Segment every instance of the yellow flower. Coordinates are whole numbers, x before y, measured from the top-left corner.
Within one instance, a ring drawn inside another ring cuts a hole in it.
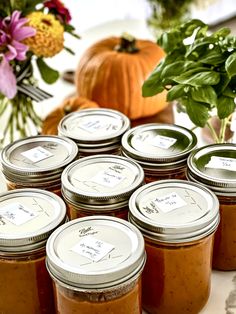
[[[55,55],[60,52],[63,48],[64,38],[63,33],[64,35],[64,28],[56,18],[51,14],[45,14],[41,12],[31,12],[27,17],[28,21],[28,25],[32,27],[36,30],[36,35],[32,37],[27,38],[24,42],[34,54],[40,57],[51,57]]]

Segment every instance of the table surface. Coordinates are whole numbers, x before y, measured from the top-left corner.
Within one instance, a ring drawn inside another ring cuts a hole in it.
[[[81,40],[76,40],[73,38],[66,38],[66,45],[73,49],[76,52],[74,56],[70,55],[64,51],[50,60],[50,65],[57,69],[62,73],[67,70],[75,70],[78,63],[79,58],[86,48],[97,40],[113,35],[116,36],[120,36],[122,32],[126,31],[132,34],[138,38],[153,39],[146,26],[145,21],[135,20],[120,20],[107,23],[93,28],[81,34]],[[205,307],[199,314],[236,314],[236,271],[220,272],[222,271],[213,271],[211,281],[211,291],[209,299]],[[36,109],[43,119],[55,106],[60,104],[65,97],[75,92],[75,88],[73,85],[66,82],[61,78],[54,84],[50,86],[45,84],[44,82],[40,82],[40,87],[54,95],[54,97],[41,103]],[[184,114],[175,114],[175,123],[187,126],[190,122]],[[6,185],[2,174],[0,170],[0,192],[6,191]]]

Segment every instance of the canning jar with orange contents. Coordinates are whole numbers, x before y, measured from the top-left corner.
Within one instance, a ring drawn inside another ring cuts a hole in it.
[[[61,194],[61,174],[64,168],[70,163],[75,160],[78,154],[78,149],[76,144],[72,140],[58,136],[46,136],[38,135],[16,141],[3,148],[1,155],[2,171],[6,180],[8,190],[11,190],[23,188],[38,188],[50,191],[60,196]]]
[[[213,268],[221,270],[236,270],[236,148],[235,144],[228,144],[212,144],[198,149],[189,156],[187,176],[190,181],[194,181],[203,184],[212,190],[218,197],[220,204],[220,212],[221,220],[216,232],[215,236],[213,256]]]
[[[122,155],[134,160],[140,164],[143,168],[145,173],[145,182],[147,183],[163,179],[186,179],[187,158],[190,153],[197,145],[197,139],[195,134],[191,131],[183,127],[177,125],[150,123],[151,124],[140,125],[128,130],[123,136],[121,141],[122,151]]]
[[[104,108],[95,109],[91,108],[89,109],[85,109],[74,112],[67,115],[61,120],[58,126],[58,134],[71,139],[78,145],[80,158],[93,155],[102,154],[108,154],[121,155],[121,137],[130,127],[130,121],[128,117],[122,113],[116,110]]]
[[[107,215],[125,219],[127,220],[128,214],[128,204],[129,198],[133,191],[143,184],[144,180],[144,173],[142,167],[135,162],[122,156],[108,155],[97,155],[82,158],[75,161],[66,167],[63,172],[61,177],[62,183],[62,194],[68,208],[68,214],[71,219],[92,215]]]
[[[182,180],[162,180],[151,183],[149,183],[138,189],[132,194],[129,205],[130,209],[129,217],[129,221],[138,227],[144,236],[147,256],[147,261],[144,268],[142,280],[143,286],[143,307],[148,313],[155,314],[168,314],[172,313],[177,314],[198,314],[207,302],[210,291],[211,270],[213,243],[213,236],[219,222],[219,203],[217,197],[208,189],[198,184]]]
[[[0,312],[6,314],[39,314],[43,313],[47,314],[51,314],[55,313],[52,281],[47,271],[45,263],[46,249],[46,241],[50,234],[59,226],[65,222],[66,218],[66,207],[62,199],[53,193],[37,189],[21,189],[0,194],[0,271],[1,275],[0,288]]]
[[[50,237],[47,243],[47,267],[54,283],[54,294],[57,313],[70,314],[89,314],[93,313],[100,314],[142,314],[141,295],[141,273],[146,260],[145,256],[144,243],[142,235],[137,228],[128,222],[118,218],[105,216],[91,216],[73,220],[58,228]]]

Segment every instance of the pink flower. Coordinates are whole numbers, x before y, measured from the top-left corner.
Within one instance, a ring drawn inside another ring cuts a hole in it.
[[[7,97],[7,98],[12,99],[16,94],[17,93],[16,78],[13,72],[13,70],[12,68],[4,56],[2,59],[0,66],[0,93],[1,93]]]
[[[71,18],[70,12],[69,11],[60,0],[48,0],[44,2],[44,6],[46,7],[60,19],[62,23],[66,23],[67,24],[70,22]]]
[[[10,99],[14,97],[17,93],[16,80],[13,70],[9,63],[11,61],[15,59],[21,61],[26,59],[26,54],[28,47],[21,42],[26,38],[30,37],[35,35],[36,31],[31,27],[23,26],[27,22],[27,18],[20,18],[20,11],[14,11],[12,15],[0,20],[0,84],[0,92]]]
[[[32,27],[22,26],[27,22],[27,18],[20,18],[20,11],[14,11],[12,15],[4,18],[5,19],[0,20],[0,50],[8,61],[16,59],[20,61],[26,59],[26,54],[28,47],[21,42],[26,38],[30,37],[35,35],[36,31]]]

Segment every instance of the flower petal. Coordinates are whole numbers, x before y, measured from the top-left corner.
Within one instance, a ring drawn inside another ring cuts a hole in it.
[[[36,30],[34,28],[25,26],[26,27],[22,27],[20,28],[16,27],[12,34],[14,39],[18,41],[21,41],[25,39],[26,38],[34,36],[36,34]]]
[[[4,57],[3,57],[1,62],[0,65],[0,92],[6,96],[7,98],[12,99],[16,94],[17,93],[16,78],[13,72],[13,70],[12,68]]]
[[[5,53],[5,57],[7,61],[10,61],[15,59],[17,55],[17,50],[11,45],[7,45],[8,49],[9,50]]]

